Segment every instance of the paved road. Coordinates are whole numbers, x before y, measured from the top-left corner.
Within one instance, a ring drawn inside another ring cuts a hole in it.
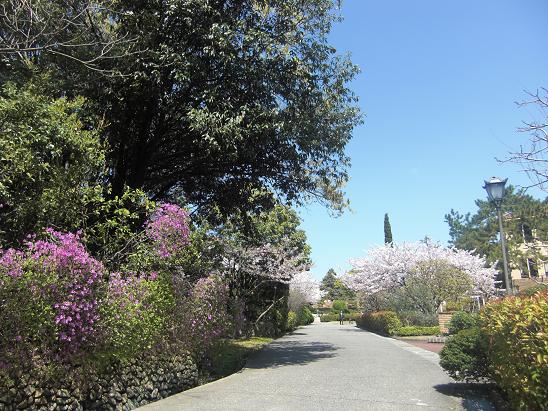
[[[223,379],[184,392],[140,408],[143,411],[200,410],[364,410],[409,410],[422,409],[447,410],[493,410],[491,406],[483,400],[458,397],[461,386],[453,382],[438,365],[438,355],[406,343],[367,332],[350,325],[334,323],[313,323],[275,341],[249,360],[245,368],[240,372]]]

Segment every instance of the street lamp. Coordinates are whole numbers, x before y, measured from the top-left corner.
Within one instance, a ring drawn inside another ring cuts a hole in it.
[[[484,188],[487,192],[489,200],[494,204],[498,214],[500,238],[503,257],[503,266],[506,289],[508,294],[513,294],[512,283],[509,274],[507,257],[505,235],[504,236],[501,206],[504,195],[504,190],[507,179],[502,180],[496,177],[492,177],[491,180],[485,182]]]

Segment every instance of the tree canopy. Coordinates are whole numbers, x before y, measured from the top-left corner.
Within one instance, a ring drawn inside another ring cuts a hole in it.
[[[502,207],[504,228],[508,243],[508,248],[511,259],[514,263],[522,261],[525,257],[520,250],[519,245],[525,241],[530,242],[534,240],[548,241],[548,199],[540,200],[518,192],[510,185],[506,190]],[[444,218],[449,226],[450,244],[460,249],[471,251],[475,250],[478,254],[485,256],[489,263],[502,262],[502,254],[498,237],[499,231],[498,222],[494,206],[486,200],[479,199],[474,202],[478,208],[474,214],[462,214],[452,209]]]
[[[86,109],[106,121],[101,137],[109,145],[106,176],[113,186],[113,195],[120,195],[126,186],[144,189],[154,200],[183,195],[186,202],[205,212],[215,207],[227,216],[235,210],[259,210],[272,207],[278,199],[290,205],[314,199],[340,212],[346,205],[342,189],[346,181],[349,160],[343,151],[360,116],[354,95],[347,86],[358,70],[347,57],[338,55],[327,39],[332,23],[338,19],[333,0],[204,1],[198,0],[98,1],[96,7],[86,7],[87,1],[73,2],[74,9],[57,0],[48,3],[52,14],[72,22],[75,10],[87,12],[89,19],[62,27],[57,26],[54,18],[32,21],[36,36],[33,44],[23,44],[15,39],[5,47],[9,52],[0,69],[3,78],[22,80],[31,77],[36,70],[49,70],[57,81],[43,91],[54,95],[83,96],[87,99]],[[105,43],[109,44],[109,57],[101,54]],[[37,1],[35,9],[44,11],[44,1]],[[12,19],[24,19],[25,13],[12,15]],[[41,33],[58,33],[46,38]],[[102,41],[85,41],[98,36]],[[46,41],[49,47],[37,47]]]

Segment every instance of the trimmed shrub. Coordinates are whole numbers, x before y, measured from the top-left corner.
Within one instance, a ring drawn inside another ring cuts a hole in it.
[[[397,330],[401,328],[402,324],[395,312],[389,311],[377,311],[379,312],[365,313],[356,320],[357,325],[370,331],[385,335],[392,335],[396,334]]]
[[[306,325],[310,324],[314,322],[314,317],[312,313],[309,308],[305,306],[300,310],[298,314],[298,325]]]
[[[506,393],[514,408],[525,410],[548,410],[548,291],[536,293],[533,297],[512,297],[487,304],[481,314],[483,329],[489,339],[488,356],[492,378],[502,390]]]
[[[326,322],[339,321],[339,313],[325,313],[320,316],[320,321],[322,322]],[[344,316],[344,321],[357,321],[357,319],[361,317],[361,313],[345,313]]]
[[[438,326],[425,327],[413,326],[404,326],[396,330],[396,334],[399,336],[413,336],[432,335],[436,335],[440,334],[440,327]]]
[[[456,311],[452,316],[449,325],[448,329],[450,334],[455,334],[462,330],[472,328],[478,326],[479,318],[477,314],[470,313],[465,311]]]
[[[433,314],[427,314],[417,311],[397,311],[398,317],[404,326],[432,327],[438,325],[438,319],[437,315]]]
[[[287,331],[291,331],[295,330],[298,325],[297,320],[298,322],[298,318],[297,313],[296,313],[293,311],[289,311],[288,314],[287,318],[286,329]]]
[[[456,335],[450,337],[440,353],[440,364],[453,379],[461,381],[473,381],[482,380],[489,377],[487,353],[487,344],[485,336],[478,327],[476,327],[459,331]]]

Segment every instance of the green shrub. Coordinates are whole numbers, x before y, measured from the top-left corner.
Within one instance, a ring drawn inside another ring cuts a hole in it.
[[[320,321],[323,322],[339,321],[339,315],[335,313],[325,313],[320,316]]]
[[[544,284],[540,284],[536,285],[527,289],[520,293],[523,296],[532,296],[537,293],[548,289],[548,285]]]
[[[502,390],[506,393],[515,409],[526,410],[548,410],[548,291],[538,293],[531,297],[512,297],[487,304],[481,314],[482,328],[489,339],[488,356],[492,378]]]
[[[365,313],[356,320],[357,325],[368,330],[385,335],[394,335],[402,326],[401,322],[395,312],[389,311],[377,311],[379,312]]]
[[[396,330],[396,334],[399,336],[412,336],[431,335],[435,335],[440,334],[440,327],[438,326],[423,327],[417,326],[404,326]]]
[[[296,313],[293,311],[289,311],[288,313],[286,326],[286,330],[289,331],[293,331],[297,326],[298,318],[297,313]]]
[[[419,311],[397,311],[398,317],[402,323],[406,326],[430,327],[438,325],[438,319],[437,315],[433,314],[426,314]]]
[[[333,303],[332,310],[338,313],[341,311],[346,312],[344,313],[348,312],[348,309],[346,301],[342,300],[334,300]]]
[[[320,316],[320,321],[323,322],[339,321],[339,313],[325,313]],[[361,317],[361,313],[345,313],[344,316],[344,321],[356,321],[358,320],[356,319]]]
[[[465,311],[457,311],[452,315],[448,329],[450,334],[455,334],[462,330],[472,328],[478,326],[479,318],[477,314],[470,313]]]
[[[314,316],[308,307],[304,306],[299,312],[298,319],[298,325],[306,325],[310,324],[314,322]]]
[[[463,380],[468,381],[481,380],[489,377],[487,354],[487,345],[485,336],[478,327],[476,327],[459,331],[456,335],[450,337],[440,353],[440,365],[447,371],[450,376],[456,380]]]

